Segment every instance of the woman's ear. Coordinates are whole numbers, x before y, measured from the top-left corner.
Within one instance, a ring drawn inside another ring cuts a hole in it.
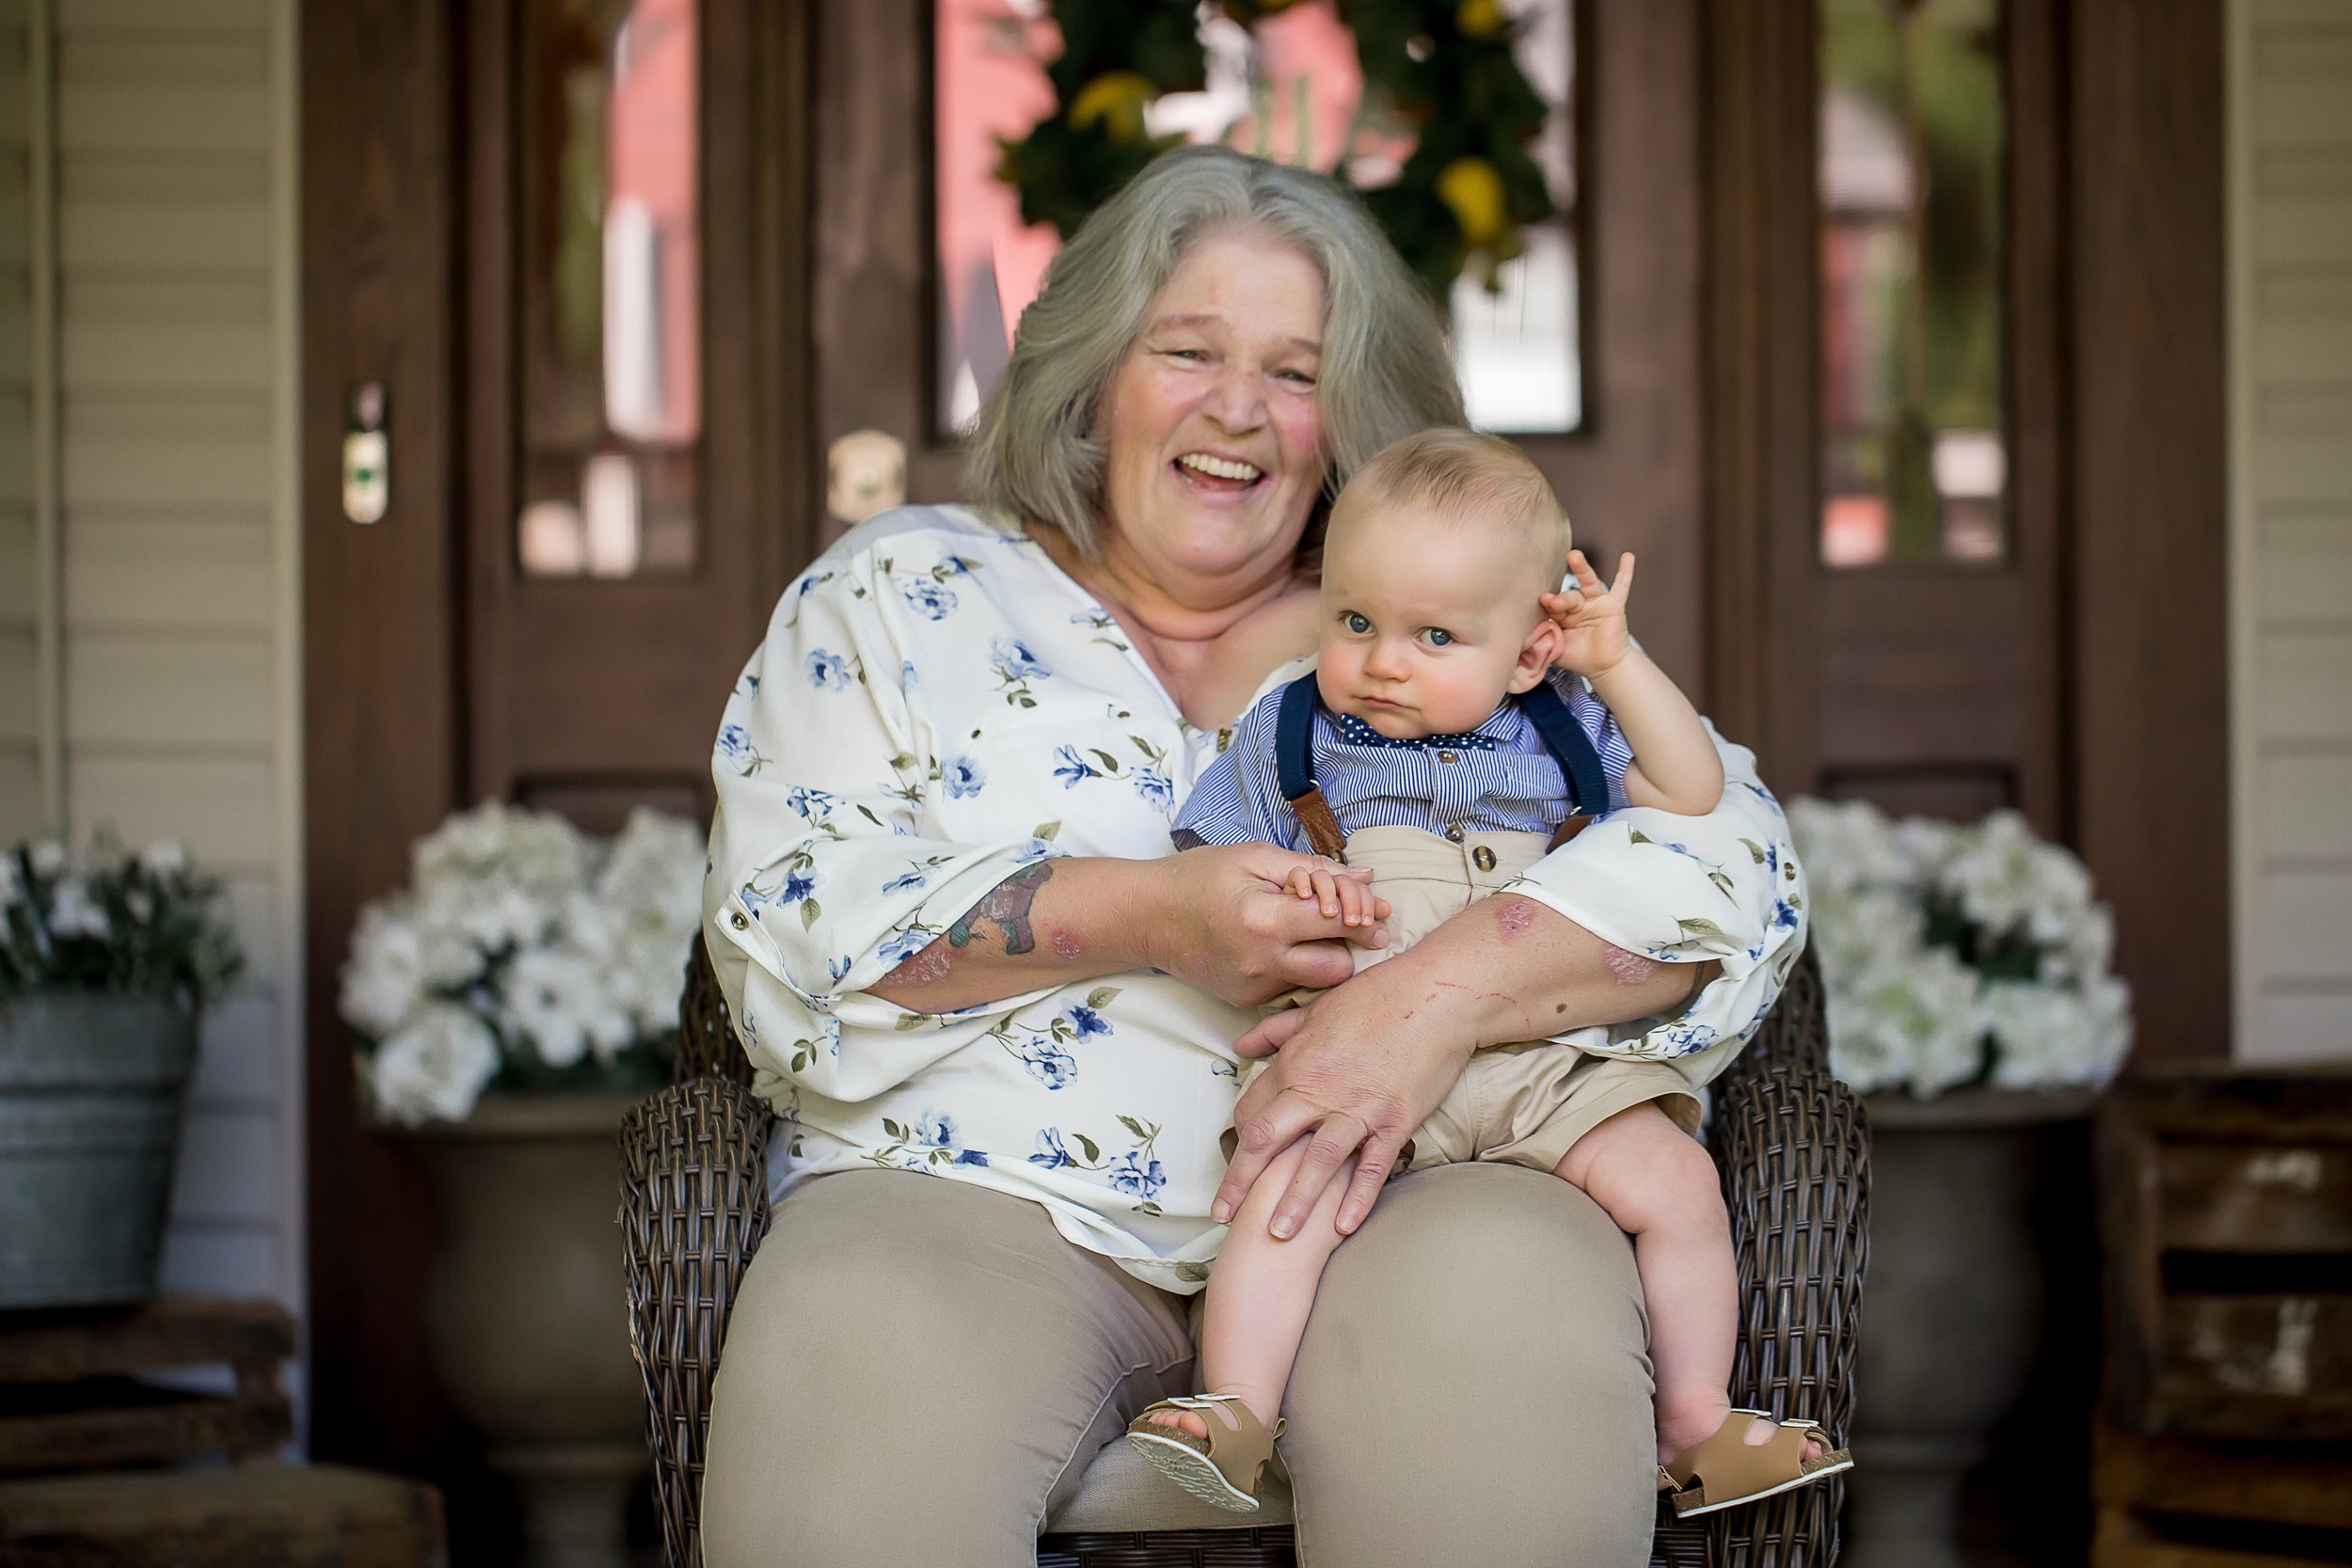
[[[1514,694],[1525,692],[1545,680],[1561,648],[1565,634],[1560,626],[1547,615],[1539,619],[1524,641],[1507,688]]]

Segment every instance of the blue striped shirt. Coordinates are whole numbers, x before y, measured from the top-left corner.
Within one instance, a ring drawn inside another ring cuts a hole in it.
[[[1343,736],[1341,720],[1318,702],[1312,733],[1314,780],[1344,834],[1374,826],[1407,826],[1442,833],[1448,829],[1553,832],[1566,817],[1566,784],[1559,764],[1516,702],[1505,700],[1469,737],[1442,736],[1400,743],[1378,737],[1365,744]],[[1242,717],[1227,748],[1201,772],[1174,826],[1181,843],[1226,844],[1257,841],[1312,853],[1303,827],[1279,789],[1275,740],[1282,688],[1277,687]],[[1598,752],[1609,783],[1611,810],[1625,806],[1624,779],[1633,754],[1612,713],[1577,677],[1555,670],[1549,679]]]

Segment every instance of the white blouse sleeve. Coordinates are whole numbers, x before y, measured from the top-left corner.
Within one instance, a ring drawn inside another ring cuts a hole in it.
[[[907,1080],[961,1046],[971,1033],[866,993],[890,970],[943,935],[1000,882],[1058,850],[1024,832],[976,844],[925,836],[925,805],[931,790],[951,785],[926,752],[908,698],[905,657],[877,602],[877,577],[866,557],[817,566],[787,594],[727,705],[712,763],[717,800],[705,895],[707,944],[740,1036],[756,1063],[832,1100],[863,1101]],[[1052,990],[1048,988],[948,1016],[958,1023],[1013,1010]],[[842,1024],[854,1026],[851,1048],[842,1050]]]
[[[1724,740],[1710,726],[1727,779],[1721,803],[1706,817],[1689,817],[1640,807],[1613,811],[1539,862],[1511,885],[1616,946],[1661,962],[1720,962],[1722,972],[1678,1017],[1556,1037],[1585,1050],[1620,1056],[1670,1061],[1698,1084],[1712,1078],[1761,1023],[1804,947],[1805,918],[1804,885],[1780,807],[1757,777],[1753,752]]]

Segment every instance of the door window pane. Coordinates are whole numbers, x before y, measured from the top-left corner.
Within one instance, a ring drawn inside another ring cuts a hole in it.
[[[2000,0],[1821,0],[1820,205],[1822,420],[1820,558],[1827,565],[1998,563],[2007,553],[2008,429],[2005,391],[2004,216],[2006,135]]]
[[[518,242],[519,464],[518,558],[527,576],[614,578],[690,572],[696,562],[701,419],[698,170],[698,48],[695,0],[529,0],[523,46]]]
[[[1043,0],[935,0],[934,90],[937,261],[935,419],[943,431],[966,428],[1002,372],[1020,312],[1034,296],[1060,241],[1050,225],[1024,226],[1013,189],[994,180],[1000,139],[1020,140],[1055,104],[1044,69],[1060,43]],[[1457,367],[1471,421],[1486,429],[1520,434],[1570,432],[1581,425],[1571,0],[1505,0],[1502,8],[1522,27],[1515,47],[1520,67],[1552,110],[1530,153],[1546,173],[1557,213],[1523,232],[1525,254],[1500,268],[1496,293],[1468,276],[1455,283],[1451,301]],[[1413,127],[1377,101],[1367,102],[1352,37],[1328,0],[1299,0],[1245,29],[1211,4],[1201,6],[1200,34],[1208,60],[1206,90],[1161,97],[1146,111],[1152,135],[1177,134],[1343,176],[1364,189],[1392,181],[1415,145]]]

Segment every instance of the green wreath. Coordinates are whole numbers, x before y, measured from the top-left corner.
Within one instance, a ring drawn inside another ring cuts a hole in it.
[[[1457,276],[1470,269],[1491,291],[1500,264],[1522,253],[1521,230],[1555,213],[1542,170],[1525,150],[1543,126],[1549,106],[1519,69],[1512,50],[1516,29],[1494,0],[1336,0],[1337,13],[1355,38],[1367,96],[1377,93],[1418,132],[1418,144],[1393,184],[1358,192],[1407,263],[1442,306]],[[1050,0],[1065,48],[1048,69],[1057,108],[1020,140],[1004,139],[997,177],[1018,190],[1024,221],[1053,224],[1066,240],[1089,214],[1153,158],[1183,139],[1148,135],[1145,107],[1162,93],[1202,90],[1207,76],[1196,0]],[[1213,0],[1232,20],[1248,27],[1295,0]]]

